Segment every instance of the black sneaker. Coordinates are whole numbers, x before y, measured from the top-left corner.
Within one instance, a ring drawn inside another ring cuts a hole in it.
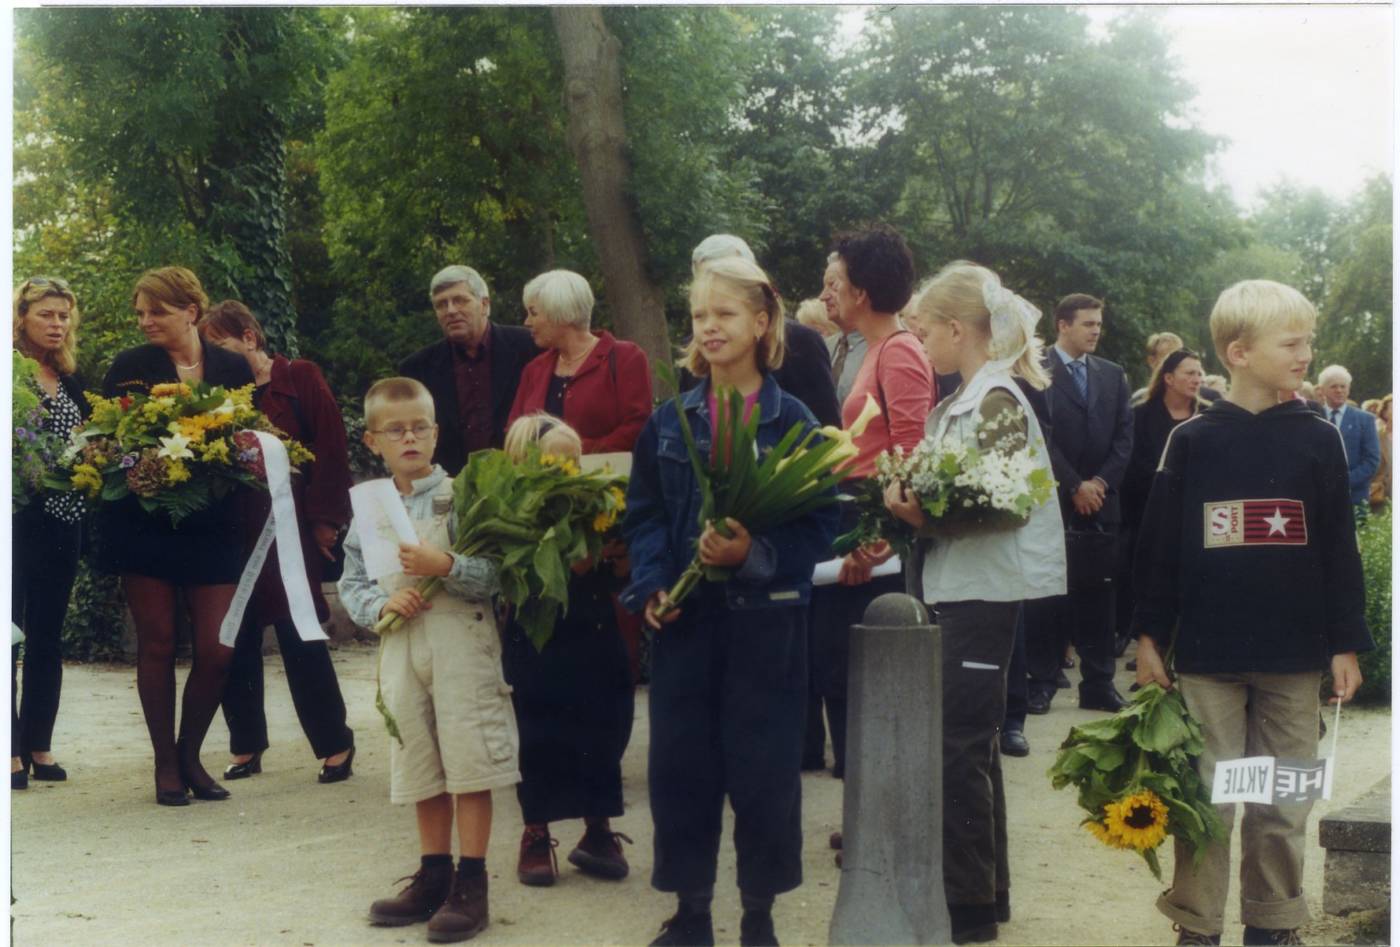
[[[1190,929],[1174,924],[1173,928],[1177,933],[1176,945],[1220,945],[1221,939],[1219,934],[1212,935]]]
[[[1260,928],[1246,925],[1244,929],[1243,944],[1247,946],[1252,945],[1300,945],[1304,943],[1296,929],[1274,929]]]
[[[778,947],[771,911],[764,910],[746,911],[741,916],[740,943],[741,947]]]
[[[715,942],[710,912],[698,913],[690,912],[681,907],[677,913],[663,923],[661,933],[650,943],[649,947],[714,947]]]

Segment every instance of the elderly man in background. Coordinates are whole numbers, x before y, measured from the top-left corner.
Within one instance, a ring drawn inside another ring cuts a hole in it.
[[[852,327],[844,324],[841,319],[834,289],[839,267],[839,256],[834,252],[829,255],[823,278],[823,290],[819,298],[826,308],[828,319],[838,326],[840,333],[825,340],[831,358],[831,370],[834,381],[838,403],[843,404],[851,389],[863,363],[867,348],[865,338]]]
[[[430,299],[444,338],[415,352],[399,365],[400,374],[422,381],[433,397],[440,434],[435,459],[454,477],[471,453],[482,449],[503,447],[506,424],[524,366],[540,353],[526,328],[500,325],[490,320],[490,295],[486,282],[477,271],[468,266],[452,265],[441,270],[430,280]]]
[[[1345,449],[1349,468],[1349,493],[1359,523],[1368,517],[1370,484],[1379,466],[1381,458],[1378,432],[1374,418],[1348,402],[1352,380],[1351,374],[1342,366],[1333,364],[1323,369],[1319,376],[1317,389],[1322,398],[1326,419],[1339,429]]]
[[[784,317],[785,349],[783,364],[773,374],[780,387],[801,401],[813,414],[820,425],[841,426],[841,413],[830,371],[827,351],[821,334],[789,317]],[[713,234],[701,241],[694,249],[692,255],[692,274],[697,278],[708,263],[730,256],[737,256],[758,265],[753,252],[744,240],[731,234]],[[692,387],[697,381],[687,373],[683,373],[681,379],[682,390]]]

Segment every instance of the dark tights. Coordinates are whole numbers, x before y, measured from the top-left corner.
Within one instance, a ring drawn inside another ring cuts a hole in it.
[[[214,781],[199,761],[200,748],[220,701],[233,650],[218,643],[219,628],[235,592],[234,584],[184,586],[190,608],[193,632],[193,659],[182,697],[178,745],[175,730],[175,635],[176,585],[163,580],[139,575],[123,576],[126,598],[135,622],[138,640],[138,690],[154,752],[156,788],[179,789],[188,781],[205,787]]]

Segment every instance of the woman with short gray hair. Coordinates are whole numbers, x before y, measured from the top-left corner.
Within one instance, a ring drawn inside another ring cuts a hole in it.
[[[584,872],[618,881],[630,871],[620,843],[631,839],[613,829],[609,819],[623,815],[621,760],[629,741],[634,710],[632,667],[614,600],[627,568],[624,549],[618,544],[603,549],[601,562],[576,568],[569,585],[569,605],[547,644],[538,652],[515,620],[505,630],[502,656],[507,681],[511,684],[521,742],[519,798],[524,824],[516,875],[523,885],[549,886],[558,878],[550,823],[583,818],[586,830],[567,860]],[[630,451],[652,409],[649,361],[639,346],[590,329],[594,297],[586,278],[569,270],[554,270],[533,278],[523,290],[527,327],[544,352],[524,368],[509,421],[542,412],[562,420],[579,434],[584,454]]]

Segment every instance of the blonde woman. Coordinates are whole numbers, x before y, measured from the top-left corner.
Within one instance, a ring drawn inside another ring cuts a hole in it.
[[[12,557],[12,621],[24,634],[24,676],[22,698],[17,671],[20,647],[12,647],[12,789],[26,789],[31,769],[34,779],[57,782],[66,779],[66,771],[53,760],[51,741],[59,703],[62,675],[61,630],[77,567],[80,542],[81,500],[74,495],[53,495],[12,514],[12,538]],[[12,343],[16,351],[38,362],[37,382],[42,390],[43,430],[65,436],[87,416],[89,409],[75,365],[79,312],[76,297],[63,279],[36,276],[24,281],[14,293]]]

